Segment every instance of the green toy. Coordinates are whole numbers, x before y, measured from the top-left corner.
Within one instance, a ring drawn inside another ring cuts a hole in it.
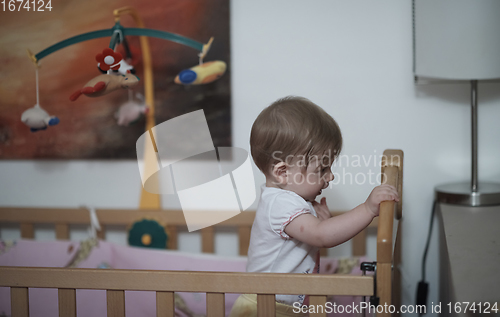
[[[168,237],[163,226],[160,225],[157,221],[153,220],[143,219],[132,224],[132,226],[128,233],[128,241],[129,245],[133,246],[153,248],[165,249],[167,245]]]

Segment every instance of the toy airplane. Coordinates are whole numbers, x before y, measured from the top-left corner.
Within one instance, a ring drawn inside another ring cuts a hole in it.
[[[35,132],[41,130],[45,130],[49,126],[55,125],[59,123],[59,119],[55,116],[51,116],[37,104],[32,108],[28,109],[24,111],[21,117],[21,121],[26,124],[30,128],[31,132]]]
[[[221,77],[225,73],[226,69],[226,63],[222,61],[210,61],[212,62],[207,62],[182,71],[175,78],[174,82],[178,84],[191,85],[195,85],[211,83]]]

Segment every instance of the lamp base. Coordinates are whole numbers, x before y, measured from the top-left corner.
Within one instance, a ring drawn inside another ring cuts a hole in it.
[[[435,197],[438,203],[476,207],[500,205],[500,183],[486,183],[480,182],[478,185],[478,192],[472,192],[470,182],[464,182],[462,183],[457,183],[441,185],[435,188]]]

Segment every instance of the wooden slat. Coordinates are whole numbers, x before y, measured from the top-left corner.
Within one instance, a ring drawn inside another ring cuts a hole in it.
[[[214,253],[215,250],[214,245],[214,230],[213,226],[209,227],[208,227],[201,229],[202,243],[202,252],[207,253]]]
[[[275,295],[261,294],[257,294],[257,316],[260,317],[274,317],[276,314],[276,312]]]
[[[166,227],[167,233],[168,234],[167,249],[173,250],[177,250],[178,248],[178,235],[177,226],[170,226],[170,225]]]
[[[29,317],[29,299],[28,288],[24,287],[11,287],[11,317]]]
[[[346,295],[373,295],[373,277],[359,276],[320,274],[251,273],[209,272],[181,271],[131,270],[111,270],[68,268],[0,267],[0,286],[11,287],[71,288],[80,289],[94,289],[119,290],[193,292],[236,293],[243,294],[257,294],[265,290],[271,294]]]
[[[364,229],[355,236],[352,240],[352,255],[355,256],[362,256],[366,255],[366,242],[367,240],[366,229]]]
[[[107,317],[125,317],[125,295],[123,290],[107,290],[106,294],[107,298]]]
[[[97,235],[98,239],[102,240],[106,240],[106,225],[100,224],[101,230],[97,231]]]
[[[328,248],[320,248],[320,256],[322,257],[326,257],[328,254]]]
[[[377,263],[377,294],[380,298],[380,305],[383,306],[386,304],[388,306],[392,304],[392,299],[391,301],[392,293],[392,272],[391,263]],[[391,315],[390,313],[386,312],[377,313],[377,317],[387,317]]]
[[[239,255],[245,256],[247,255],[250,241],[251,231],[251,226],[246,225],[248,226],[240,226],[238,227],[239,247]]]
[[[24,239],[34,239],[34,228],[33,223],[21,223],[20,225],[21,237]]]
[[[69,238],[69,225],[67,224],[61,224],[57,223],[56,225],[55,223],[56,239],[59,240],[68,240]]]
[[[175,305],[174,292],[156,292],[156,309],[157,311],[156,316],[159,317],[174,317],[175,315]]]
[[[225,316],[225,301],[224,294],[222,293],[207,293],[206,296],[206,307],[207,317],[216,317]]]
[[[58,289],[58,296],[59,316],[62,317],[76,317],[76,290],[74,289]]]
[[[90,222],[90,217],[87,209],[64,208],[26,208],[0,207],[0,222],[22,223],[28,219],[32,223],[46,223],[50,224],[61,223],[66,223],[71,225],[78,224],[83,224],[88,225]],[[96,212],[100,225],[129,225],[139,219],[153,219],[161,223],[178,226],[186,226],[185,218],[182,210],[148,210],[126,209],[97,209]],[[244,211],[220,223],[213,226],[218,227],[233,227],[243,225],[252,225],[255,215],[255,211]],[[220,212],[225,216],[229,212]]]
[[[314,312],[310,312],[309,315],[311,317],[326,317],[326,301],[327,297],[325,296],[310,296],[309,299],[309,305],[314,305],[315,309],[315,311]]]

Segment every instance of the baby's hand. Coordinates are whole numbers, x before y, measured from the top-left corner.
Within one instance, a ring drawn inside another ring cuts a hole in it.
[[[319,203],[315,201],[312,202],[312,204],[315,210],[318,217],[321,221],[325,220],[331,217],[331,214],[329,209],[326,203],[326,199],[324,196]]]
[[[393,200],[397,202],[399,201],[399,196],[397,191],[395,187],[390,185],[384,184],[378,186],[374,188],[367,199],[365,203],[366,208],[375,216],[379,216],[380,203],[383,201],[388,201]]]

